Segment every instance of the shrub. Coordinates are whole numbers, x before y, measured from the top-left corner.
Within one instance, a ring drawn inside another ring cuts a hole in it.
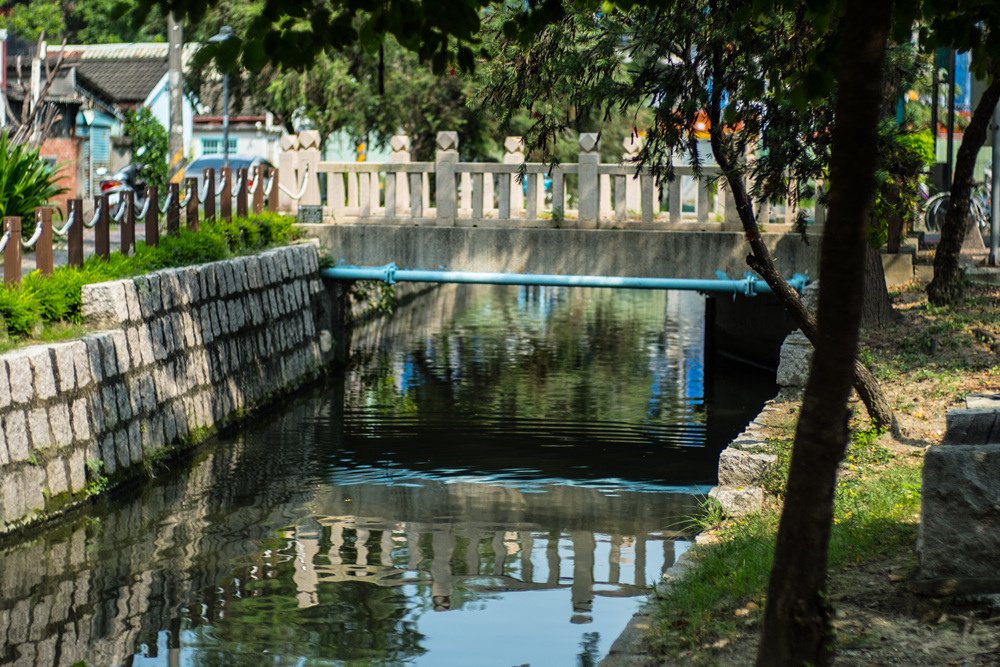
[[[39,155],[38,150],[32,150],[25,146],[10,143],[6,130],[0,133],[0,216],[21,217],[23,234],[28,235],[32,233],[34,228],[34,210],[39,207],[46,206],[53,197],[65,192],[65,188],[56,185],[59,178],[57,168],[44,161]]]
[[[115,251],[107,261],[94,256],[87,259],[82,267],[59,266],[49,277],[34,271],[24,278],[19,287],[0,286],[0,323],[5,324],[9,335],[19,337],[31,336],[42,322],[66,321],[76,323],[81,321],[81,293],[83,285],[113,280],[166,268],[221,260],[236,254],[269,246],[285,244],[295,237],[292,218],[268,213],[233,220],[229,222],[215,221],[204,223],[198,232],[182,229],[177,235],[161,237],[158,247],[139,242],[134,255],[127,256]]]

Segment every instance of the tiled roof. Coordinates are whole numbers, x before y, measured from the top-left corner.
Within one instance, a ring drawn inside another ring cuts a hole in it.
[[[80,80],[111,103],[142,103],[167,71],[167,58],[134,58],[129,60],[109,59],[83,59],[76,66],[77,74]]]
[[[48,45],[47,54],[50,59],[56,57],[63,48],[67,60],[128,60],[138,58],[166,59],[168,46],[166,42],[150,42],[146,43],[79,44],[55,45]],[[194,42],[184,43],[182,57],[184,62],[200,48],[201,44]]]

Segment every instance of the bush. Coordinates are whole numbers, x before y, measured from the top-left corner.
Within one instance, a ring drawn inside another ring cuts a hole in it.
[[[82,267],[59,266],[49,277],[34,271],[24,278],[20,287],[0,286],[0,320],[6,327],[8,334],[15,337],[30,337],[42,322],[81,322],[81,293],[82,285],[113,280],[166,268],[211,262],[270,246],[286,244],[296,236],[292,219],[278,214],[266,213],[225,222],[215,221],[204,223],[198,232],[182,229],[177,235],[161,237],[158,247],[139,242],[134,256],[127,256],[115,251],[107,261],[94,256],[87,259]]]
[[[57,168],[44,161],[39,155],[38,150],[32,150],[23,145],[10,144],[6,130],[0,133],[0,217],[22,217],[22,232],[26,237],[34,231],[34,212],[36,208],[46,206],[53,197],[65,192],[65,188],[59,187],[56,183],[59,179]]]

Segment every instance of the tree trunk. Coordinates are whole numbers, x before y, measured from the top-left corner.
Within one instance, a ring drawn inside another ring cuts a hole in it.
[[[721,121],[721,93],[718,86],[713,88],[709,111],[710,121],[710,139],[714,157],[726,180],[734,201],[751,253],[746,259],[748,265],[763,278],[788,311],[793,315],[803,333],[815,347],[817,336],[816,321],[806,309],[799,295],[780,274],[768,249],[762,238],[753,210],[752,201],[733,158],[725,150],[723,142],[723,125]],[[853,364],[855,379],[854,387],[865,406],[871,420],[877,427],[891,429],[895,435],[899,429],[891,407],[873,374],[859,361],[855,360]],[[717,57],[714,67],[721,68],[721,60]],[[721,80],[721,75],[715,78]]]
[[[866,237],[874,188],[874,174],[878,163],[877,140],[881,81],[872,74],[882,72],[891,18],[890,0],[847,0],[842,20],[838,59],[836,104],[831,153],[829,215],[823,236],[817,336],[793,450],[786,497],[781,518],[768,592],[763,632],[756,664],[771,666],[832,665],[834,641],[826,592],[826,570],[837,470],[848,441],[848,399],[853,379],[864,290]]]
[[[866,329],[881,329],[889,324],[893,315],[893,311],[887,288],[884,270],[879,249],[867,242],[865,252],[865,272],[862,327]]]
[[[964,295],[964,283],[959,261],[962,246],[965,238],[972,186],[972,179],[977,156],[985,141],[990,120],[1000,95],[1000,82],[991,71],[991,83],[985,91],[975,109],[956,156],[953,181],[951,185],[949,205],[941,231],[941,236],[934,258],[934,276],[926,289],[930,302],[936,305],[945,305],[959,303]]]

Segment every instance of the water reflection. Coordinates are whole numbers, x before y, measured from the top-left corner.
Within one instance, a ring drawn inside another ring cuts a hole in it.
[[[611,644],[649,584],[688,546],[682,528],[710,478],[716,438],[748,416],[747,389],[768,379],[741,377],[738,402],[727,406],[705,402],[698,317],[666,297],[625,297],[616,304],[557,291],[446,289],[405,306],[394,320],[370,323],[354,340],[359,362],[347,374],[284,406],[244,431],[202,450],[196,460],[175,464],[150,484],[97,506],[91,514],[43,532],[35,541],[0,548],[0,664],[59,665],[420,664],[447,665],[594,664]]]

